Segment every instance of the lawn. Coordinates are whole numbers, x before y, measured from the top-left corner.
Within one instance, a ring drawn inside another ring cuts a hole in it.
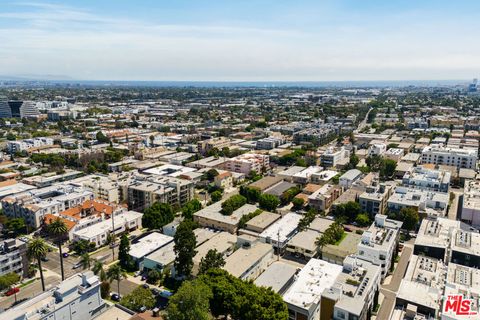
[[[343,233],[340,239],[333,244],[337,246],[345,239],[346,235],[347,237],[347,232],[343,232]]]

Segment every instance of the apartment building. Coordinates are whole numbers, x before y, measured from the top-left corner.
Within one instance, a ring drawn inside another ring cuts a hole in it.
[[[446,211],[449,203],[449,195],[446,193],[437,192],[401,187],[396,187],[394,192],[390,197],[387,202],[388,209],[397,212],[404,208],[413,208],[417,209],[419,213],[423,213],[428,216],[443,217],[446,215]]]
[[[348,163],[350,155],[350,151],[343,147],[339,148],[336,148],[330,147],[321,155],[320,160],[321,165],[326,168],[333,168],[340,164]]]
[[[406,187],[422,190],[425,190],[439,192],[448,193],[451,179],[451,173],[448,171],[430,169],[419,166],[420,167],[412,167],[412,169],[406,172],[402,179],[402,185]]]
[[[212,138],[207,140],[199,141],[197,144],[198,152],[203,155],[206,155],[210,150],[215,149],[221,150],[226,147],[230,147],[231,143],[231,140],[223,137],[218,137],[220,138]]]
[[[366,191],[359,196],[359,202],[361,206],[363,211],[368,213],[372,217],[378,214],[384,214],[387,207],[387,201],[393,191],[392,186],[384,184],[379,184],[377,180],[373,180],[371,185],[366,188]]]
[[[157,176],[148,176],[138,174],[131,178],[121,182],[120,183],[123,189],[126,190],[129,209],[138,211],[142,211],[146,208],[151,206],[155,202],[167,203],[171,205],[177,205],[182,206],[194,198],[194,183],[188,180],[171,177]]]
[[[79,178],[70,181],[70,183],[75,185],[80,186],[92,192],[96,198],[102,199],[112,203],[118,203],[122,201],[122,196],[120,190],[120,185],[109,177],[97,174],[89,175]]]
[[[17,239],[8,239],[0,242],[0,276],[10,273],[16,273],[22,277],[26,277],[28,275],[29,265],[29,261],[26,253],[27,249],[27,244],[24,242]]]
[[[424,164],[428,164],[447,165],[454,166],[458,168],[476,169],[477,165],[478,153],[476,150],[470,149],[466,149],[445,147],[437,144],[438,145],[432,145],[425,147],[422,151],[422,155],[421,162]]]
[[[376,144],[372,144],[368,149],[368,156],[383,156],[385,153],[387,149],[387,148],[386,144],[382,143],[374,143]]]
[[[240,173],[247,175],[252,171],[259,173],[266,172],[269,168],[269,156],[260,154],[246,153],[233,158],[228,159],[226,162],[221,165],[222,169],[233,172]]]
[[[358,245],[358,251],[356,256],[360,259],[371,262],[375,265],[380,266],[382,278],[385,277],[392,264],[396,252],[399,239],[402,222],[390,219],[388,219],[386,215],[377,214],[373,223],[362,235],[361,241]]]
[[[52,138],[44,137],[37,137],[39,138],[34,138],[21,140],[17,141],[9,141],[7,142],[7,146],[8,152],[14,154],[12,153],[18,152],[27,151],[31,149],[43,147],[48,146],[53,146],[54,142]]]
[[[330,184],[325,184],[315,192],[308,196],[308,204],[312,207],[319,211],[324,211],[328,209],[333,203],[342,193],[342,189]]]
[[[135,211],[128,211],[112,215],[109,219],[105,219],[93,224],[80,229],[73,231],[73,237],[72,241],[85,240],[94,243],[98,247],[104,245],[107,241],[109,234],[119,235],[126,232],[142,228],[142,218],[143,214]]]
[[[464,192],[460,202],[462,204],[460,217],[461,221],[462,221],[480,230],[480,181],[474,180],[465,180]]]
[[[100,315],[107,307],[100,293],[100,281],[90,270],[80,274],[76,274],[64,280],[57,286],[16,305],[0,314],[0,320],[22,320],[26,319],[45,320],[55,319],[76,320],[90,320]]]
[[[70,184],[61,184],[39,189],[35,189],[20,193],[11,195],[6,197],[1,200],[1,205],[6,216],[13,217],[22,217],[28,225],[38,229],[42,225],[43,219],[46,214],[57,214],[70,208],[81,205],[88,200],[93,200],[94,196],[92,192]]]

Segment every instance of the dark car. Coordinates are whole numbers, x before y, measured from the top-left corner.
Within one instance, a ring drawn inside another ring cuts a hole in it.
[[[144,289],[149,289],[150,288],[148,284],[144,284],[142,285]]]
[[[142,275],[141,280],[144,281],[148,278],[147,277],[146,275]]]
[[[119,294],[115,293],[113,293],[112,292],[111,297],[112,300],[117,302],[120,301],[120,297],[121,298]]]
[[[46,262],[50,260],[45,256],[41,258],[41,261]]]
[[[69,254],[68,253],[64,253],[62,254],[63,258],[65,258],[69,257]]]
[[[10,289],[5,293],[6,296],[10,296],[14,294],[19,292],[20,291],[18,287],[14,287]]]
[[[151,291],[154,296],[158,296],[160,294],[160,290],[156,288],[152,288]]]

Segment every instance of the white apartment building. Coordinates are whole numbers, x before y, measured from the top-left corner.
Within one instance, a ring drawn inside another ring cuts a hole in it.
[[[478,157],[477,150],[456,148],[445,147],[441,145],[437,144],[438,145],[432,145],[425,147],[422,151],[422,156],[421,161],[423,164],[427,163],[431,164],[446,165],[455,166],[458,168],[476,169],[476,165]]]
[[[399,162],[404,155],[404,150],[399,148],[390,148],[383,154],[384,158],[389,159],[394,161]]]
[[[123,213],[114,214],[112,218],[103,220],[97,223],[73,232],[73,241],[84,240],[95,243],[97,247],[105,244],[110,233],[117,235],[121,234],[127,231],[138,229],[142,227],[142,218],[143,214],[135,211],[121,212]]]
[[[44,320],[58,319],[71,320],[89,320],[93,319],[99,315],[106,309],[106,305],[100,294],[100,281],[90,270],[81,274],[76,274],[66,279],[57,286],[16,305],[0,314],[0,320],[23,320],[27,319]]]
[[[405,173],[402,179],[402,185],[406,187],[422,190],[425,190],[439,192],[448,193],[450,184],[451,177],[451,173],[448,171],[428,169],[423,167],[414,167],[409,171]]]
[[[12,217],[20,217],[24,218],[27,224],[35,228],[39,228],[42,224],[43,218],[46,214],[57,214],[70,208],[78,206],[89,200],[93,200],[94,196],[92,192],[70,184],[60,184],[40,189],[35,189],[5,197],[0,201],[5,215]]]
[[[382,143],[377,143],[379,144],[372,144],[368,149],[368,156],[383,156],[386,151],[387,147],[386,144]]]
[[[222,165],[222,169],[247,175],[252,171],[260,173],[269,169],[269,156],[260,154],[246,153],[233,158],[229,159]]]
[[[52,138],[44,137],[37,137],[39,138],[34,138],[21,140],[17,141],[8,141],[7,144],[7,148],[10,154],[11,153],[20,152],[29,150],[30,149],[37,148],[45,146],[53,146],[54,142]]]
[[[399,211],[403,208],[416,208],[418,212],[427,214],[428,216],[443,217],[446,215],[446,211],[449,203],[449,195],[445,193],[402,187],[396,187],[394,192],[387,201],[388,208],[392,211]]]
[[[22,277],[27,276],[29,267],[29,261],[26,253],[27,247],[26,243],[17,239],[6,239],[0,243],[0,276],[13,272],[16,273]]]
[[[338,149],[332,148],[334,147],[330,147],[321,155],[320,160],[322,166],[328,168],[335,167],[339,164],[348,162],[350,155],[350,151],[342,147]]]
[[[467,180],[465,182],[463,198],[460,219],[464,222],[473,226],[480,229],[480,181],[474,180]]]
[[[382,278],[385,277],[393,261],[393,257],[395,253],[399,238],[402,222],[390,219],[389,219],[384,215],[376,214],[374,223],[362,234],[361,242],[358,245],[357,258],[368,261],[376,265],[381,267],[381,272]]]

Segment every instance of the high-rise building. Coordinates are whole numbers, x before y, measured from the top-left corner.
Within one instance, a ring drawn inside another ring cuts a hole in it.
[[[36,106],[36,103],[32,101],[25,101],[20,108],[20,117],[23,118],[36,117],[40,114],[39,111]],[[12,112],[13,114],[13,109]]]
[[[8,103],[7,98],[4,96],[0,96],[0,118],[8,118],[12,117],[11,110]]]
[[[23,101],[17,100],[12,100],[7,102],[10,108],[11,117],[15,117],[20,118],[20,109],[23,104]]]

